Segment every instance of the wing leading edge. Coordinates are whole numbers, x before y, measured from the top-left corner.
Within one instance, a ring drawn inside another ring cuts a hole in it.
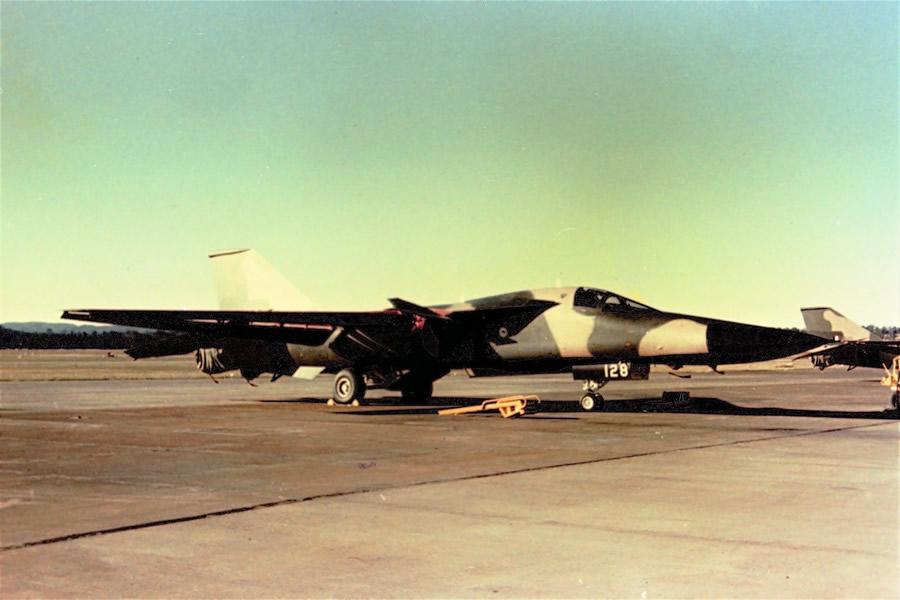
[[[62,318],[76,320],[152,329],[183,332],[210,337],[229,337],[312,345],[323,344],[337,327],[400,328],[407,320],[400,313],[380,312],[293,312],[261,311],[191,311],[80,309],[64,311]]]

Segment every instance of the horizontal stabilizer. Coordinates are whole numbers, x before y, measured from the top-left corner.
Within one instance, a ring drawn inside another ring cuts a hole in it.
[[[845,344],[841,342],[837,343],[833,343],[825,344],[804,352],[794,355],[790,357],[792,361],[801,360],[799,359],[814,357],[812,356],[826,355],[831,353],[835,350],[844,346]]]

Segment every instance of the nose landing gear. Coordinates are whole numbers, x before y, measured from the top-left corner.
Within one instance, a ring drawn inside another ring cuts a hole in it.
[[[598,392],[607,382],[607,380],[586,379],[583,385],[584,394],[580,399],[579,404],[583,411],[602,411],[604,406],[604,397]]]
[[[590,412],[591,411],[603,411],[604,399],[602,395],[591,392],[592,393],[587,393],[582,396],[579,403],[582,410]]]

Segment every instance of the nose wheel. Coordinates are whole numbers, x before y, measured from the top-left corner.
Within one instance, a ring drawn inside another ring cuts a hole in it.
[[[591,411],[602,411],[604,404],[604,400],[603,396],[597,393],[590,392],[583,395],[581,398],[579,403],[582,410],[590,412]]]
[[[587,411],[599,411],[603,410],[604,404],[604,397],[598,392],[607,382],[607,380],[599,379],[586,379],[583,385],[584,394],[580,399],[579,404],[582,410]]]

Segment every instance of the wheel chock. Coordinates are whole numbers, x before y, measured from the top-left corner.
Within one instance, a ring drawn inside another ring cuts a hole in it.
[[[333,398],[329,398],[326,403],[327,406],[332,407],[336,406],[349,407],[359,407],[360,405],[359,400],[354,400],[348,404],[338,404]]]

